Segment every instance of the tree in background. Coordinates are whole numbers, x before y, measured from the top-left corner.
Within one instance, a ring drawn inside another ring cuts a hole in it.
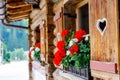
[[[3,62],[7,63],[10,62],[10,55],[7,51],[7,48],[5,44],[3,42]]]
[[[10,56],[10,60],[13,61],[26,60],[27,58],[26,54],[24,53],[24,49],[22,48],[18,48],[20,49],[14,49],[14,51],[10,52],[9,51]]]
[[[7,46],[7,50],[10,51],[14,51],[14,48],[17,48],[15,49],[20,48],[24,48],[24,50],[28,50],[28,30],[20,29],[15,28],[7,27],[0,22],[0,33],[2,37],[3,41]],[[27,19],[25,19],[25,20],[13,22],[10,24],[25,26],[27,27],[28,25],[29,24]]]

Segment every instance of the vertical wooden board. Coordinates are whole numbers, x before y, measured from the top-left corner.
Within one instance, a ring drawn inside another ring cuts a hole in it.
[[[101,42],[101,37],[100,37],[100,34],[99,31],[97,30],[96,25],[98,19],[100,19],[101,15],[100,13],[101,13],[101,4],[99,4],[100,3],[100,0],[98,1],[98,0],[96,0],[96,4],[94,4],[95,5],[95,13],[94,14],[95,15],[95,23],[94,23],[94,29],[93,32],[94,34],[93,35],[95,36],[96,39],[95,40],[96,47],[99,47],[97,48],[98,50],[95,52],[95,54],[98,54],[96,55],[96,58],[95,58],[96,60],[100,61],[102,56],[101,53],[102,49],[101,49],[101,43],[100,43]],[[94,32],[95,32],[95,33]],[[95,34],[96,34],[96,35]],[[95,49],[94,50],[95,50]],[[97,52],[97,53],[96,53]]]
[[[109,37],[109,44],[110,42],[109,46],[110,60],[113,62],[118,62],[119,47],[119,25],[118,20],[119,16],[118,18],[118,12],[117,14],[118,10],[117,6],[118,8],[118,4],[117,0],[108,0],[107,3],[107,15],[109,30],[109,35],[108,33]]]
[[[89,18],[90,16],[89,21],[89,25],[90,23],[89,27],[91,39],[90,41],[91,47],[91,60],[96,60],[97,54],[98,51],[96,50],[94,50],[97,46],[96,42],[97,40],[96,41],[97,37],[96,31],[97,32],[95,25],[96,20],[95,19],[95,14],[96,16],[95,12],[96,6],[95,7],[96,1],[97,0],[90,0],[89,3]],[[94,35],[95,32],[96,35]],[[93,2],[94,2],[94,3],[93,4]]]
[[[46,53],[46,38],[45,34],[46,36],[45,29],[45,25],[42,29],[41,27],[40,33],[41,41],[41,53],[45,55]]]
[[[109,27],[107,24],[107,27],[105,31],[103,36],[99,36],[101,37],[101,42],[97,44],[100,44],[101,46],[101,57],[102,57],[101,61],[110,61],[109,50],[108,48],[110,43],[109,42]],[[100,15],[101,13],[100,19],[106,18],[107,20],[107,0],[101,0],[99,1],[101,2],[97,3],[101,5],[100,12],[101,10]]]
[[[90,12],[89,14],[90,18],[89,22],[90,24],[90,28],[91,44],[91,59],[93,60],[100,61],[113,62],[117,62],[118,58],[117,60],[118,50],[118,30],[117,21],[116,14],[117,16],[116,9],[116,0],[90,0],[90,7],[89,5]],[[107,19],[107,27],[103,35],[102,36],[96,27],[97,21],[98,19],[102,19],[105,18]]]
[[[118,24],[117,24],[119,29],[118,32],[120,32],[120,5],[119,5],[120,4],[120,0],[117,1],[118,4],[117,5],[118,8],[117,9],[118,11],[117,11],[118,16],[117,17],[118,18],[118,21],[117,20]],[[119,44],[118,44],[119,51],[118,51],[118,62],[119,62],[119,65],[118,66],[119,66],[119,73],[120,73],[120,46],[119,45],[120,45],[120,40],[119,40]],[[120,33],[119,33],[119,39],[120,39]],[[119,16],[119,17],[118,17]]]

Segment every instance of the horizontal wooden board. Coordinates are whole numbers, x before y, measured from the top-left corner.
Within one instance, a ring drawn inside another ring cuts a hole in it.
[[[15,2],[7,4],[6,3],[6,7],[9,11],[10,8],[17,8],[22,7],[27,5],[29,4],[27,4],[22,1],[18,2]]]
[[[27,16],[22,17],[13,19],[7,19],[6,18],[7,22],[19,21],[23,19],[28,19],[30,17]]]
[[[96,77],[94,78],[101,78],[99,79],[94,79],[97,80],[120,80],[120,75],[118,74],[111,73],[97,70],[91,70],[91,75],[94,76]]]
[[[23,15],[27,15],[31,13],[29,12],[24,12],[22,13],[18,13],[14,15],[15,14],[9,14],[5,17],[18,17]]]
[[[7,11],[7,14],[16,14],[26,12],[32,11],[32,5],[26,5],[26,6],[18,8],[17,8],[10,10]]]
[[[117,63],[110,62],[106,62],[96,61],[90,61],[90,67],[91,69],[103,71],[108,72],[117,73]]]
[[[21,0],[6,0],[6,3],[12,3],[13,2],[21,1]],[[23,0],[22,1],[23,1]]]
[[[25,17],[29,17],[29,14],[25,14],[25,15],[16,16],[12,17],[11,16],[7,16],[7,19],[14,19],[12,20]]]

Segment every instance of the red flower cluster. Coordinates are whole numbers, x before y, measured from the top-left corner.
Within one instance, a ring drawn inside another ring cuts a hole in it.
[[[62,57],[60,57],[59,55],[57,56],[53,59],[53,61],[56,66],[60,66],[60,62],[62,61]]]
[[[62,30],[61,35],[63,37],[65,37],[69,32],[69,30]]]
[[[65,42],[63,41],[58,41],[57,45],[58,51],[55,53],[53,62],[54,62],[56,66],[59,66],[62,60],[62,57],[63,59],[66,55],[66,51],[64,47],[65,47]]]
[[[64,41],[58,41],[57,46],[58,49],[64,49],[65,43]]]
[[[53,62],[57,65],[55,66],[59,66],[62,60],[62,57],[63,59],[66,55],[66,53],[65,49],[61,49],[63,50],[59,50],[55,53],[54,57],[55,56],[53,61],[55,61]]]
[[[80,40],[81,42],[83,35],[86,35],[86,31],[82,30],[80,30],[76,32],[74,38],[77,38],[79,42]]]
[[[40,48],[40,42],[39,42],[34,45],[39,48]]]
[[[73,45],[69,48],[67,48],[67,50],[65,49],[65,46],[69,44],[68,42],[65,42],[61,40],[62,41],[58,41],[57,44],[57,46],[56,46],[58,49],[57,53],[56,51],[54,55],[54,60],[53,61],[56,66],[60,66],[62,59],[66,57],[66,51],[67,51],[68,49],[69,50],[71,55],[74,56],[75,51],[77,54],[79,50],[79,49],[78,45]],[[83,37],[83,35],[86,35],[86,32],[84,30],[80,30],[76,32],[74,36],[74,38],[77,38],[79,40],[77,41],[81,41]],[[67,35],[69,35],[67,34],[71,31],[67,30],[63,30],[61,33],[61,36],[64,37]],[[69,55],[69,54],[68,53],[68,55]]]
[[[69,49],[72,55],[74,55],[75,51],[77,53],[79,51],[79,47],[76,45],[74,45]]]

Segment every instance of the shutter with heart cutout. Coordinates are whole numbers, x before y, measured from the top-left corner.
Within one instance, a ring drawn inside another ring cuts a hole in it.
[[[117,11],[118,7],[118,0],[89,0],[89,7],[90,11],[89,14],[90,18],[89,22],[90,26],[90,35],[91,53],[91,60],[90,65],[92,70],[91,71],[92,76],[99,77],[99,78],[102,77],[107,80],[110,78],[110,80],[119,80],[118,77],[115,78],[118,72],[120,67],[119,64],[119,36],[118,19]],[[111,75],[113,73],[116,73],[112,76],[108,76]],[[107,74],[106,75],[106,76],[103,75]],[[103,73],[101,72],[104,71]],[[102,73],[99,73],[100,72]],[[107,73],[108,72],[110,73]]]

